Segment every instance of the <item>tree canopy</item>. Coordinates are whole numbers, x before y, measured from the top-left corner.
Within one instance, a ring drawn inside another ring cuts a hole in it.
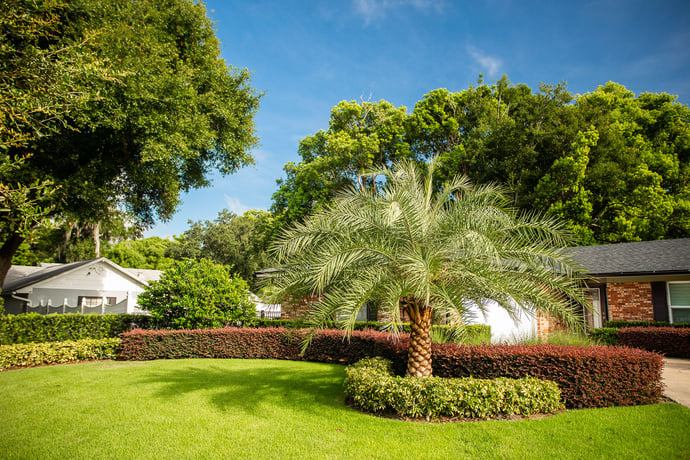
[[[214,221],[208,221],[189,222],[190,228],[177,238],[166,250],[166,256],[175,259],[189,258],[198,260],[204,258],[232,267],[231,270],[246,280],[252,280],[255,272],[265,267],[268,261],[267,248],[271,240],[273,229],[273,218],[268,212],[255,210],[245,212],[241,217],[227,210],[222,210]]]
[[[14,123],[13,137],[1,139],[8,162],[24,161],[20,173],[13,175],[12,181],[25,187],[47,179],[58,191],[44,198],[41,205],[51,207],[49,215],[60,215],[92,225],[106,219],[112,212],[127,211],[136,225],[151,225],[156,218],[167,219],[175,212],[181,192],[209,185],[208,174],[213,168],[226,175],[253,161],[248,151],[257,143],[253,120],[261,96],[249,85],[249,71],[230,67],[220,58],[218,42],[203,4],[186,0],[160,0],[156,2],[122,2],[115,0],[74,0],[63,5],[47,0],[36,2],[16,0],[16,11],[4,9],[2,13],[5,25],[16,16],[34,18],[40,26],[49,6],[49,33],[34,41],[29,33],[16,39],[13,35],[3,35],[3,46],[23,40],[31,46],[14,46],[11,71],[18,72],[22,63],[36,53],[48,70],[35,79],[8,78],[1,88],[3,101],[11,100],[16,92],[27,100],[44,89],[45,107],[58,109],[27,118],[31,123]],[[5,242],[13,241],[0,255],[0,262],[8,260],[25,235],[4,224],[1,229]],[[85,96],[76,104],[69,98],[69,108],[62,101],[69,92],[56,78],[65,72],[76,77],[64,80]],[[73,50],[79,59],[60,59],[60,50]],[[47,130],[41,129],[43,118],[59,120]],[[96,73],[100,78],[80,78],[89,73]],[[35,87],[25,87],[24,80],[33,82]]]
[[[285,165],[287,177],[279,182],[272,208],[280,222],[295,222],[332,201],[340,187],[361,182],[359,178],[369,169],[389,165],[396,159],[411,158],[421,167],[432,156],[438,157],[437,187],[459,174],[465,174],[476,183],[504,183],[514,206],[524,210],[547,210],[564,219],[582,244],[610,243],[690,236],[690,110],[672,95],[645,93],[636,96],[621,85],[610,82],[589,93],[573,97],[563,84],[541,85],[536,93],[524,84],[513,85],[505,76],[491,85],[482,82],[458,93],[439,88],[426,94],[409,113],[384,101],[377,103],[342,102],[332,110],[329,131],[321,131],[302,140],[299,151],[302,161]],[[362,119],[370,120],[372,128],[362,129]],[[366,161],[357,161],[360,152],[367,152]],[[384,117],[375,118],[374,113],[386,113]]]

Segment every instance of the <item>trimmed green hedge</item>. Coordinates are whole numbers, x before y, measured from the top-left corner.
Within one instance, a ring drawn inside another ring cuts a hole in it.
[[[617,345],[617,333],[618,329],[613,327],[606,327],[604,328],[600,328],[592,329],[588,331],[588,335],[602,345]]]
[[[0,315],[0,345],[8,345],[20,343],[30,343],[53,342],[68,340],[97,339],[117,337],[120,333],[130,330],[133,325],[140,328],[149,328],[154,326],[155,322],[151,317],[143,315],[115,314],[55,314],[43,315],[36,313],[27,313],[16,315]]]
[[[119,355],[121,347],[121,338],[106,338],[104,339],[86,339],[75,341],[69,341],[4,345],[0,345],[0,370],[15,367],[29,367],[47,364],[63,363],[88,360],[97,360],[116,359]]]
[[[346,368],[345,390],[347,396],[355,406],[369,412],[378,413],[394,413],[403,417],[437,419],[445,417],[456,418],[486,419],[500,416],[521,415],[526,416],[541,413],[553,413],[564,408],[560,400],[560,389],[556,383],[531,377],[525,377],[520,379],[498,378],[492,380],[469,378],[445,378],[433,377],[423,378],[394,376],[391,361],[378,357],[364,359]]]

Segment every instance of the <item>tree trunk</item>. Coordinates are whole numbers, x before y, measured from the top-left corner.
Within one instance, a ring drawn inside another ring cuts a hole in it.
[[[18,234],[12,232],[0,249],[0,286],[3,285],[8,272],[11,266],[12,259],[21,244],[25,239]]]
[[[416,299],[406,304],[406,310],[410,319],[410,326],[411,330],[408,351],[407,376],[422,377],[427,377],[432,375],[432,352],[430,331],[431,325],[431,309]]]
[[[100,256],[100,222],[97,222],[93,224],[92,229],[92,234],[94,245],[95,258],[99,258]]]

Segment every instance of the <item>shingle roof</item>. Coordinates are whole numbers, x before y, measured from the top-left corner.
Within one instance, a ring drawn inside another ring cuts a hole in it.
[[[685,239],[665,240],[612,244],[571,248],[576,258],[590,275],[630,275],[690,273],[690,237]]]

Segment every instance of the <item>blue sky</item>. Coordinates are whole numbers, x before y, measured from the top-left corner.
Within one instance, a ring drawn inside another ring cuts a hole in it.
[[[237,1],[212,0],[206,5],[216,25],[222,56],[230,66],[252,70],[252,86],[265,94],[255,119],[261,146],[251,151],[257,164],[225,177],[213,175],[213,186],[182,195],[183,203],[172,220],[155,226],[144,235],[167,237],[185,232],[189,220],[213,220],[224,207],[240,214],[249,209],[268,209],[284,164],[289,161],[300,161],[297,152],[298,140],[327,127],[331,108],[342,100],[385,100],[409,110],[428,92],[439,87],[459,92],[476,82],[480,72],[489,84],[505,73],[513,83],[525,83],[535,91],[540,82],[555,84],[564,80],[571,94],[589,93],[608,81],[619,82],[634,92],[665,92],[679,96],[679,103],[690,104],[690,1],[547,1],[541,2],[498,0],[462,2],[447,0]]]

